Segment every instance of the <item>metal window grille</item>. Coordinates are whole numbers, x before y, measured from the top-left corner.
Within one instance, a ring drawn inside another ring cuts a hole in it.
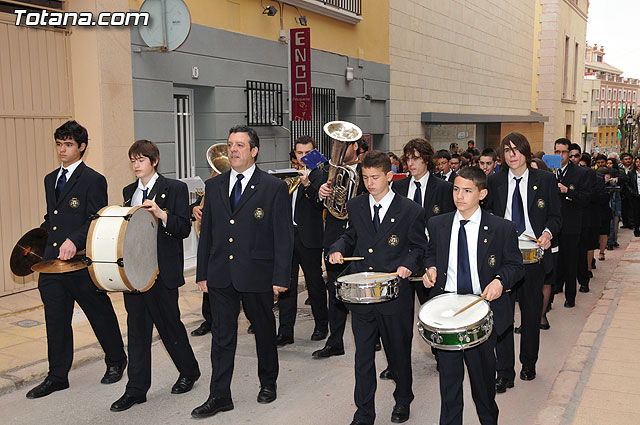
[[[291,144],[293,149],[295,139],[303,135],[311,136],[316,142],[316,149],[329,159],[331,151],[331,139],[324,133],[323,128],[324,124],[328,122],[336,119],[336,108],[335,89],[312,87],[312,107],[313,121],[291,121]]]
[[[325,4],[327,4],[347,11],[352,12],[358,15],[361,15],[361,0],[317,0]]]
[[[194,133],[193,104],[192,97],[188,94],[174,94],[175,131],[176,161],[176,178],[185,178],[195,176],[195,169],[194,152],[195,148],[194,139]]]
[[[247,80],[246,84],[247,104],[247,124],[250,126],[283,126],[283,86],[279,83],[273,83]]]

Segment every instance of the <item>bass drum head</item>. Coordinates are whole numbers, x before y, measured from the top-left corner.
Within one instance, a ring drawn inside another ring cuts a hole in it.
[[[133,212],[126,229],[124,240],[119,243],[123,243],[122,250],[122,256],[124,264],[124,276],[135,290],[143,292],[151,288],[154,283],[158,273],[157,254],[157,229],[158,223],[156,219],[150,212],[143,208],[139,208]]]
[[[456,312],[479,298],[477,295],[443,294],[428,301],[420,308],[419,315],[419,320],[427,326],[433,328],[442,330],[463,328],[483,320],[489,312],[489,306],[486,301],[480,302],[454,317]]]

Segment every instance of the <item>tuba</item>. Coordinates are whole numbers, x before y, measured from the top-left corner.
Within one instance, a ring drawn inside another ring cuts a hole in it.
[[[231,169],[231,165],[228,156],[227,143],[218,143],[209,147],[206,153],[207,160],[212,170],[210,177],[211,178],[215,177]],[[195,221],[194,228],[199,238],[200,235],[201,225],[201,221]],[[204,193],[198,193],[202,198],[200,205],[202,207],[204,204]]]
[[[354,124],[343,121],[333,121],[325,124],[323,128],[324,131],[332,140],[331,158],[330,156],[328,179],[331,183],[331,194],[325,199],[324,204],[328,211],[336,218],[344,220],[348,217],[346,205],[348,201],[356,195],[359,182],[359,174],[344,164],[344,156],[349,145],[362,137],[362,130]]]

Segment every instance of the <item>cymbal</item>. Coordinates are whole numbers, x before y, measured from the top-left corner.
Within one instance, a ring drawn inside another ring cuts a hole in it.
[[[81,259],[71,260],[66,261],[57,259],[52,260],[42,261],[31,266],[31,269],[36,272],[45,273],[66,273],[83,269],[87,268],[88,264]]]
[[[21,237],[15,246],[10,257],[10,267],[12,272],[17,276],[26,276],[32,273],[31,266],[41,261],[43,256],[48,236],[48,231],[41,228],[34,228]]]

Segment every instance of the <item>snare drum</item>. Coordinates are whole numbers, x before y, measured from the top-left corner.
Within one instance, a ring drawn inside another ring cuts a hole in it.
[[[92,280],[99,290],[109,291],[144,292],[150,289],[155,282],[158,273],[157,254],[157,231],[158,221],[150,212],[140,206],[131,207],[107,206],[98,211],[98,218],[92,221],[87,235],[87,256],[90,261],[89,272]]]
[[[367,304],[378,303],[392,300],[398,297],[400,279],[396,276],[371,279],[371,276],[379,275],[385,273],[377,272],[363,272],[352,274],[339,277],[336,284],[337,298],[344,302],[359,304]]]
[[[518,240],[519,248],[522,254],[523,260],[523,264],[531,264],[539,262],[542,258],[544,254],[544,250],[541,246],[536,246],[536,242],[529,240]]]
[[[452,316],[458,311],[480,297],[473,295],[462,295],[450,293],[437,296],[427,302],[420,307],[417,325],[420,334],[427,343],[436,348],[449,351],[463,350],[474,347],[486,341],[491,334],[493,327],[493,315],[488,302],[483,300],[456,316]]]

